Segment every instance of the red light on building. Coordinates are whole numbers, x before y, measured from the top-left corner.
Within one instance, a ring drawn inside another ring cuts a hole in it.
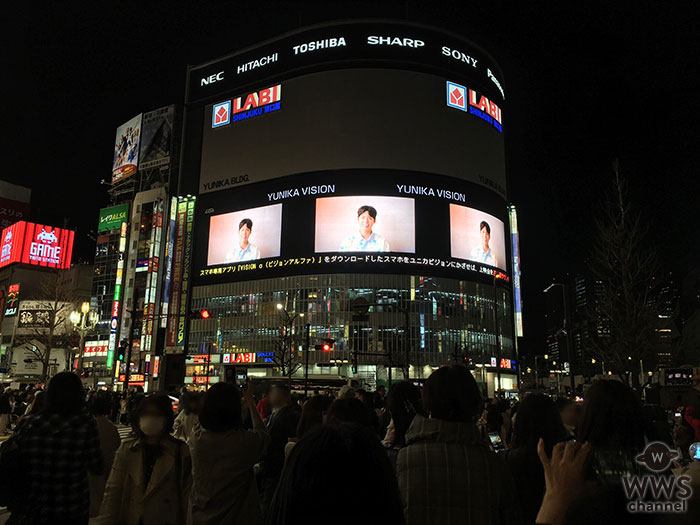
[[[200,315],[202,319],[209,319],[211,315],[209,311],[205,309],[203,310],[201,310]]]
[[[20,221],[4,229],[0,237],[0,268],[15,263],[21,263],[54,268],[70,268],[74,238],[74,231],[37,224],[24,221]]]

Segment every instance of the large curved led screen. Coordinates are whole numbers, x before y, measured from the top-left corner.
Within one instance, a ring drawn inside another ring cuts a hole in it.
[[[495,277],[508,280],[504,223],[506,211],[497,195],[475,184],[437,175],[390,170],[340,170],[331,172],[310,173],[263,182],[232,190],[203,195],[198,199],[197,242],[206,243],[195,250],[196,278],[199,283],[229,281],[312,273],[368,272],[373,273],[422,273],[491,281]]]

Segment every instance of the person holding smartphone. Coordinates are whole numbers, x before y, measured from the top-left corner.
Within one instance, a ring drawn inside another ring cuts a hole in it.
[[[270,442],[270,435],[256,408],[252,385],[248,382],[242,392],[231,383],[216,383],[204,395],[199,412],[199,421],[201,428],[194,430],[189,441],[192,459],[193,476],[188,523],[206,524],[233,523],[262,525],[263,519],[253,467],[264,455]],[[249,431],[242,426],[242,406],[247,408],[253,428]]]

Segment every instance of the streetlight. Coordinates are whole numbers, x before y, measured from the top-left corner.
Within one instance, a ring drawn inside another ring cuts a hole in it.
[[[80,334],[79,357],[79,363],[78,368],[82,373],[85,347],[85,335],[93,328],[92,318],[89,327],[87,323],[90,310],[90,302],[83,302],[81,305],[80,312],[76,311],[71,312],[69,317],[71,322],[74,326],[74,329]]]

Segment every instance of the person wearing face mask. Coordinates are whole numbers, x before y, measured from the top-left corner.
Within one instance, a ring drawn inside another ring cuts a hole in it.
[[[190,489],[192,482],[192,468],[189,450],[186,443],[170,435],[174,420],[172,405],[167,395],[155,394],[143,399],[135,408],[131,418],[134,437],[123,442],[117,453],[106,487],[97,523],[107,525],[123,525],[180,524],[185,522]]]

